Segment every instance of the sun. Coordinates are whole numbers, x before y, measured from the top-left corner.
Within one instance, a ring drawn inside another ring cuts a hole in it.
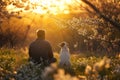
[[[53,15],[60,14],[68,14],[76,10],[76,12],[78,8],[79,9],[81,8],[79,7],[82,3],[82,1],[80,0],[9,0],[11,1],[11,5],[10,3],[6,8],[9,12],[15,12],[20,11],[25,12],[29,11],[40,14],[55,14]]]
[[[30,3],[34,5],[35,5],[36,9],[33,10],[34,12],[42,14],[50,13],[51,14],[56,14],[61,13],[61,12],[66,14],[69,13],[69,9],[68,5],[72,4],[72,0],[48,0],[50,1],[46,0],[30,0]]]

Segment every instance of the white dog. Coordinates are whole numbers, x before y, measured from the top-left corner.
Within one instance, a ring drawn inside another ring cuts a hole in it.
[[[60,60],[59,65],[62,66],[70,66],[71,65],[70,60],[70,54],[69,49],[66,42],[62,42],[60,45],[61,48],[60,53]]]

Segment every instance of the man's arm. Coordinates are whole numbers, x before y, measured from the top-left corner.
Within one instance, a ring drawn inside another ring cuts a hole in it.
[[[53,53],[52,48],[50,44],[48,44],[48,56],[50,59],[53,58]]]
[[[29,53],[28,51],[29,57],[30,59],[31,56],[31,52],[32,54],[31,48],[31,44],[29,47]]]

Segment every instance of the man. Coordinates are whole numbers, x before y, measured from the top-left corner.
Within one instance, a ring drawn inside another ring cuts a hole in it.
[[[56,61],[55,57],[54,59],[53,56],[53,52],[51,46],[49,42],[45,40],[45,31],[43,30],[38,30],[37,33],[37,39],[33,42],[30,44],[29,51],[29,56],[32,61],[36,63],[40,63],[43,62],[48,61],[48,63],[51,63]]]

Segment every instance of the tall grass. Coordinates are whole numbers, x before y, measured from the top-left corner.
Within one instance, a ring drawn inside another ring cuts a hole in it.
[[[120,60],[119,56],[115,57],[102,57],[88,56],[81,54],[72,54],[71,57],[71,65],[68,69],[68,66],[61,67],[60,68],[58,64],[59,62],[59,55],[58,53],[54,53],[54,55],[57,59],[57,62],[54,64],[45,68],[42,67],[45,65],[39,64],[35,64],[31,62],[28,62],[28,53],[27,49],[21,49],[17,50],[11,49],[1,49],[0,52],[0,80],[120,80]]]

